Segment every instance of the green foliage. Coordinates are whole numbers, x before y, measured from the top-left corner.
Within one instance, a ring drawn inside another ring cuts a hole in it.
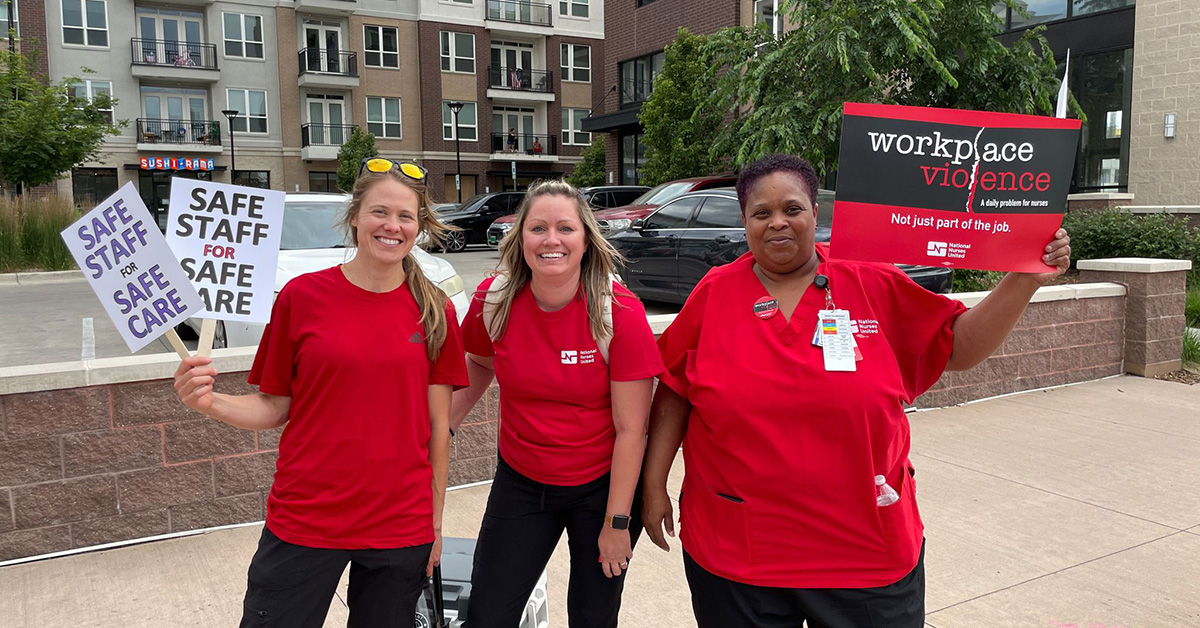
[[[654,90],[642,106],[639,117],[644,129],[643,140],[646,146],[646,161],[642,169],[642,183],[651,186],[677,179],[713,174],[718,162],[709,150],[722,123],[723,111],[705,104],[715,85],[715,77],[706,76],[707,66],[703,52],[708,37],[689,33],[687,29],[680,28],[674,41],[664,49],[664,67],[654,80]]]
[[[1188,291],[1186,295],[1185,312],[1185,317],[1187,326],[1196,328],[1200,328],[1200,286],[1192,286]]]
[[[1200,367],[1200,334],[1194,330],[1185,330],[1183,337],[1183,345],[1181,357],[1184,367]]]
[[[717,80],[705,104],[708,110],[741,112],[721,128],[710,154],[716,157],[728,156],[738,167],[772,152],[798,154],[813,162],[820,176],[836,169],[843,105],[846,101],[1051,115],[1059,83],[1053,58],[1039,27],[1030,30],[1008,47],[995,38],[1002,26],[993,11],[994,0],[872,0],[785,0],[781,9],[790,29],[775,40],[765,26],[726,28],[711,36],[704,52],[707,63],[706,78]]]
[[[45,198],[31,199],[0,197],[0,272],[11,272],[33,270],[62,270],[75,268],[75,264],[61,236],[61,231],[79,218],[79,213],[69,198],[53,196]]]
[[[97,94],[94,100],[75,96],[78,78],[68,77],[52,84],[43,76],[35,75],[37,56],[0,50],[0,179],[16,190],[53,182],[77,164],[98,158],[105,135],[116,135],[127,122],[108,123],[108,111],[115,102],[108,94]]]
[[[350,193],[353,188],[363,158],[377,156],[379,153],[375,143],[375,135],[361,127],[355,127],[351,135],[338,151],[337,185],[344,193]]]
[[[951,292],[956,293],[984,291],[991,291],[1005,275],[1004,272],[961,269],[954,269],[952,276],[952,287]]]
[[[590,145],[581,152],[582,161],[576,165],[571,175],[565,178],[566,182],[579,188],[586,187],[604,185],[606,172],[605,161],[605,136],[600,134],[593,134],[593,139]]]
[[[1085,210],[1069,212],[1064,215],[1063,226],[1071,236],[1072,264],[1081,259],[1096,259],[1118,257],[1144,257],[1170,259],[1191,259],[1194,268],[1200,265],[1200,229],[1191,228],[1184,219],[1168,214],[1135,215],[1123,209]]]

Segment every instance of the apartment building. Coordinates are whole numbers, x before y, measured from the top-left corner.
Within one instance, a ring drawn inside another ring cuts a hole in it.
[[[1004,26],[1000,41],[1013,42],[1028,28],[1045,25],[1045,36],[1059,62],[1061,71],[1070,48],[1070,89],[1086,114],[1071,189],[1073,194],[1096,194],[1129,205],[1200,205],[1200,43],[1200,12],[1197,0],[1021,0],[1031,17],[1026,18],[999,2],[995,9]],[[785,27],[777,18],[779,0],[606,0],[606,66],[602,69],[606,97],[582,126],[585,131],[608,134],[606,164],[611,183],[638,184],[645,154],[638,117],[642,102],[653,91],[654,79],[662,66],[662,51],[674,38],[679,25],[695,33],[711,33],[723,27],[764,22],[774,31]]]
[[[111,116],[130,123],[119,136],[108,138],[100,160],[78,166],[58,187],[81,201],[99,198],[132,181],[152,211],[165,211],[171,178],[176,176],[294,191],[335,191],[338,150],[356,126],[372,131],[382,156],[419,161],[430,170],[431,191],[437,200],[458,200],[454,176],[460,171],[463,200],[479,192],[526,186],[535,179],[568,174],[591,137],[579,127],[602,92],[591,71],[602,64],[604,7],[598,0],[336,0],[51,0],[21,3],[20,13],[42,12],[50,77],[81,76],[81,94],[111,93],[117,100]],[[450,103],[461,103],[456,123]]]

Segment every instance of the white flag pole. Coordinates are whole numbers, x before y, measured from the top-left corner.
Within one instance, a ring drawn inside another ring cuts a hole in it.
[[[1056,118],[1066,118],[1068,101],[1068,85],[1069,69],[1070,51],[1068,48],[1065,66],[1064,73],[1057,96],[1056,113]]]

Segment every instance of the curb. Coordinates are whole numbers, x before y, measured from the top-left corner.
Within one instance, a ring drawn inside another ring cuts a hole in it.
[[[0,286],[11,285],[27,285],[81,280],[84,278],[81,270],[71,270],[69,271],[41,271],[0,274]]]

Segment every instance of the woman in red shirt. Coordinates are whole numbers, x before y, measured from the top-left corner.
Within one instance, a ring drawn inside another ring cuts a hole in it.
[[[365,159],[342,222],[349,240],[357,245],[355,257],[344,264],[292,279],[278,295],[248,378],[260,387],[257,394],[233,396],[213,392],[215,372],[208,357],[186,358],[175,374],[175,387],[184,405],[238,428],[260,430],[284,426],[265,527],[249,571],[242,626],[322,627],[334,592],[347,563],[351,564],[348,597],[351,626],[393,626],[401,618],[412,618],[426,578],[440,559],[442,514],[448,465],[449,414],[453,387],[467,384],[459,327],[450,300],[424,275],[410,251],[421,231],[438,240],[446,229],[429,209],[424,169],[415,164]]]
[[[653,380],[663,366],[640,301],[611,278],[618,255],[604,239],[580,191],[562,181],[545,181],[530,187],[516,217],[515,227],[501,243],[499,274],[479,286],[463,324],[470,387],[455,394],[451,423],[457,426],[496,377],[500,386],[499,461],[474,557],[471,595],[465,619],[469,628],[515,628],[537,581],[565,528],[572,557],[567,611],[573,628],[616,627],[623,579],[640,526],[634,507]]]
[[[667,369],[654,399],[644,474],[644,517],[651,540],[667,550],[662,528],[673,535],[672,510],[666,487],[667,475],[682,441],[686,470],[680,502],[681,542],[698,626],[779,626],[920,628],[924,623],[923,529],[914,497],[914,470],[909,460],[910,432],[903,406],[936,382],[944,370],[966,370],[984,360],[1005,340],[1036,290],[1068,268],[1068,236],[1060,229],[1042,259],[1057,271],[1041,274],[1010,273],[988,297],[968,312],[960,303],[920,288],[892,265],[828,259],[826,247],[814,245],[817,179],[810,163],[794,156],[772,155],[748,166],[736,183],[750,251],[731,264],[714,269],[700,282],[670,328],[658,339]]]

